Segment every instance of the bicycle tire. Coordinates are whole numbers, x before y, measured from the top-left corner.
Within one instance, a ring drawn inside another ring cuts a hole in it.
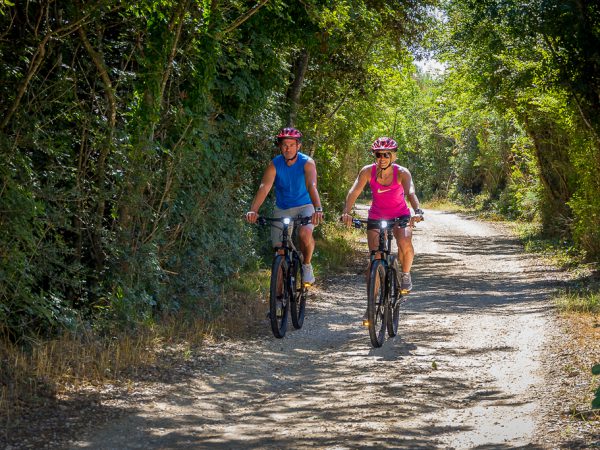
[[[296,256],[293,260],[291,268],[290,286],[291,292],[291,307],[290,309],[293,327],[299,330],[302,326],[305,318],[306,296],[307,292],[304,283],[301,266],[301,260]]]
[[[270,307],[269,314],[272,331],[276,338],[282,338],[286,335],[287,327],[288,313],[290,301],[289,296],[289,290],[287,287],[287,264],[283,255],[277,255],[273,260],[270,285]],[[281,301],[281,307],[280,314],[277,314],[277,302]]]
[[[368,304],[367,311],[369,335],[371,342],[374,347],[381,347],[385,339],[385,334],[388,320],[387,291],[385,284],[385,269],[381,260],[375,260],[372,264],[370,272],[368,288]]]
[[[394,337],[397,335],[399,322],[401,299],[398,273],[399,275],[399,268],[397,258],[394,254],[390,258],[388,274],[389,279],[387,284],[389,293],[389,309],[387,325],[388,337]]]

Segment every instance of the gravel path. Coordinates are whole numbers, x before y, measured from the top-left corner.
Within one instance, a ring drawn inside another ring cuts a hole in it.
[[[480,449],[545,448],[535,444],[541,405],[538,399],[545,386],[541,371],[544,346],[553,320],[547,298],[555,285],[556,274],[523,252],[518,243],[495,226],[452,214],[430,211],[415,231],[416,258],[413,273],[414,292],[404,307],[399,335],[374,350],[360,321],[365,305],[364,260],[350,272],[321,282],[311,293],[304,329],[291,331],[280,341],[266,334],[252,341],[230,342],[221,347],[223,360],[165,391],[136,411],[99,429],[73,444],[72,449],[129,448],[332,448]]]

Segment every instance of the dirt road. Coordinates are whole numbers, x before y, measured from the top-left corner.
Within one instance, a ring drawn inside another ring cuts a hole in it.
[[[541,417],[539,397],[544,388],[541,371],[542,351],[552,320],[548,297],[554,285],[555,274],[525,254],[517,242],[492,225],[452,214],[426,211],[427,220],[415,230],[416,261],[413,270],[414,292],[404,307],[399,336],[386,342],[380,350],[371,348],[366,329],[359,322],[365,307],[365,289],[361,266],[351,272],[322,282],[312,295],[304,328],[278,340],[269,335],[266,322],[264,335],[252,341],[230,342],[221,348],[221,365],[195,373],[187,382],[174,386],[137,412],[112,423],[73,444],[72,448],[223,448],[396,448],[490,449],[535,448],[536,417]]]

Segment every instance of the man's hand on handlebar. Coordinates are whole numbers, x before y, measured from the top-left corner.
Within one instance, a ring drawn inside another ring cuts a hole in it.
[[[258,219],[258,215],[256,212],[252,211],[248,211],[245,215],[245,220],[250,223],[256,223],[257,219]]]
[[[314,225],[318,225],[323,222],[323,212],[322,208],[318,207],[320,208],[315,208],[315,212],[312,214],[311,223]]]

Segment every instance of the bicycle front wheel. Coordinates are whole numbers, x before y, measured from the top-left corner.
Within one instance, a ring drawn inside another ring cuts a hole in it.
[[[387,327],[388,335],[392,337],[396,336],[398,331],[399,320],[401,300],[399,278],[399,270],[397,257],[393,255],[390,258],[390,267],[388,271],[389,306],[390,310],[388,316]]]
[[[290,302],[289,295],[289,289],[286,287],[287,281],[286,282],[288,268],[284,256],[278,255],[273,259],[270,287],[270,309],[269,313],[272,332],[276,338],[284,338],[287,329],[288,311]]]
[[[385,338],[386,326],[388,321],[387,290],[385,284],[385,268],[381,260],[375,260],[372,264],[370,272],[368,287],[368,302],[367,313],[369,334],[371,342],[374,347],[382,347]]]
[[[292,324],[296,329],[300,329],[303,325],[305,316],[306,296],[307,292],[304,283],[301,266],[301,262],[298,258],[294,258],[291,269],[291,277],[290,281],[291,285],[291,311]]]

